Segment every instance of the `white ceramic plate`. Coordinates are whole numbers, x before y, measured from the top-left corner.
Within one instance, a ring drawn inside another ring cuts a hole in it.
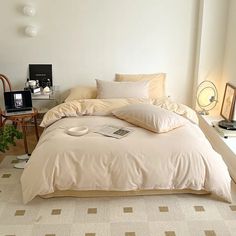
[[[74,136],[80,136],[85,134],[88,133],[88,127],[84,126],[80,126],[78,127],[72,127],[67,129],[66,132],[68,134]]]

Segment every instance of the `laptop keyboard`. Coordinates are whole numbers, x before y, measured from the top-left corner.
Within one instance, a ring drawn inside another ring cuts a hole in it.
[[[11,112],[7,112],[6,114],[7,116],[16,115],[20,115],[29,114],[33,113],[33,110],[28,110],[30,111],[23,111]]]

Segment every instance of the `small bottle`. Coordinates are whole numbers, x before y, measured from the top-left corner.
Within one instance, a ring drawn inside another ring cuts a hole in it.
[[[29,81],[28,83],[29,79],[28,77],[27,80],[25,84],[25,87],[28,88],[29,86]]]
[[[51,85],[50,79],[47,79],[47,85],[50,89]]]
[[[39,80],[36,80],[36,86],[38,89],[39,85]]]

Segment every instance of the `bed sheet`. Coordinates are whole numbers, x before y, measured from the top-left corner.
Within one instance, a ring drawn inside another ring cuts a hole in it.
[[[226,166],[220,155],[213,150],[210,144],[198,126],[189,121],[185,125],[167,133],[157,134],[135,126],[111,116],[94,116],[86,115],[84,116],[61,118],[49,126],[43,133],[25,168],[21,178],[23,197],[24,203],[31,201],[35,196],[49,194],[55,191],[76,190],[95,190],[116,191],[149,190],[179,190],[183,189],[202,190],[212,193],[229,202],[231,201],[230,184],[231,180]],[[93,132],[104,125],[114,125],[124,127],[129,127],[135,131],[121,139],[116,139],[104,136]],[[66,129],[75,126],[88,126],[90,132],[83,136],[78,137],[67,135]]]

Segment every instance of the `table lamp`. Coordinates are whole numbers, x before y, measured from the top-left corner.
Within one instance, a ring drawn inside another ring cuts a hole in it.
[[[204,115],[209,115],[209,111],[213,109],[216,105],[218,101],[218,92],[216,87],[213,82],[212,82],[208,80],[205,80],[199,84],[197,90],[197,103],[200,108],[201,108],[201,111],[199,111],[199,114]]]

